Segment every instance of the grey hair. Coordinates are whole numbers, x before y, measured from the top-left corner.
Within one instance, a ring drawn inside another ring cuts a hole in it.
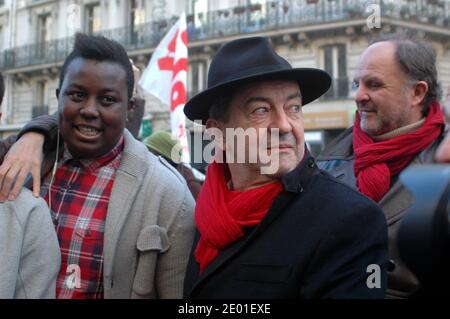
[[[391,42],[396,45],[395,57],[398,64],[408,78],[408,85],[412,85],[417,81],[425,81],[428,85],[428,91],[423,101],[422,113],[425,117],[428,114],[431,103],[440,99],[442,92],[438,80],[436,65],[436,53],[432,47],[425,41],[402,34],[389,34],[387,35],[382,35],[370,41],[370,45],[380,42]]]

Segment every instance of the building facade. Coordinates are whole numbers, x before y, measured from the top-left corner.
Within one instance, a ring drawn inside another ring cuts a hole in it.
[[[315,154],[331,139],[353,122],[355,107],[353,99],[352,77],[358,58],[367,46],[370,39],[381,32],[408,32],[424,38],[430,42],[436,51],[438,59],[439,80],[445,93],[450,91],[450,0],[402,0],[398,1],[382,0],[291,0],[275,1],[253,0],[29,0],[0,0],[0,68],[4,74],[7,90],[4,101],[2,122],[0,134],[6,135],[16,131],[33,117],[54,112],[57,107],[55,92],[58,85],[60,68],[64,59],[71,50],[74,33],[81,32],[104,35],[123,44],[136,64],[142,68],[146,66],[154,49],[181,12],[187,12],[189,41],[189,58],[188,89],[190,97],[206,87],[208,67],[215,52],[224,42],[244,36],[268,36],[278,52],[295,67],[316,67],[324,69],[333,76],[333,86],[325,96],[304,108],[307,139]],[[151,117],[154,130],[168,129],[169,108],[147,95],[147,115]]]

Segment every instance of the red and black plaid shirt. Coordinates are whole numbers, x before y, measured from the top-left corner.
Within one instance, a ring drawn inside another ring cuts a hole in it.
[[[56,286],[56,296],[60,299],[98,299],[103,298],[103,243],[107,210],[116,171],[120,165],[121,157],[124,147],[124,141],[123,136],[117,146],[107,154],[94,160],[76,160],[66,148],[57,170],[49,194],[48,190],[51,179],[51,172],[45,179],[43,186],[44,197],[51,208],[52,217],[55,224],[61,251],[61,267]],[[51,193],[51,206],[49,199]]]

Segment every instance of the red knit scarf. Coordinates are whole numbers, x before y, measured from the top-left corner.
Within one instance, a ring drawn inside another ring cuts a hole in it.
[[[220,251],[224,249],[229,245],[243,237],[245,228],[258,225],[268,211],[274,199],[283,189],[281,182],[276,182],[252,189],[244,191],[228,191],[227,182],[225,176],[226,165],[214,162],[208,167],[206,179],[198,198],[195,211],[195,219],[197,228],[201,236],[195,251],[195,256],[200,265],[200,273],[216,258]]]
[[[357,186],[360,191],[378,203],[388,191],[390,187],[391,176],[395,176],[401,172],[413,159],[416,155],[431,145],[440,135],[444,127],[444,117],[439,103],[435,102],[431,105],[429,113],[423,125],[418,129],[413,132],[401,135],[388,140],[376,142],[360,128],[360,117],[357,112],[353,133],[353,143],[355,159],[354,168],[355,176],[357,176]]]

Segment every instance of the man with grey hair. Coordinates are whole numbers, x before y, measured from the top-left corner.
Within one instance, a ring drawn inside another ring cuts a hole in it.
[[[383,210],[389,227],[390,268],[388,274],[388,282],[387,297],[396,298],[407,298],[419,288],[419,282],[400,260],[396,244],[398,229],[404,213],[413,204],[413,197],[398,178],[401,172],[412,165],[431,163],[435,161],[437,149],[442,140],[445,125],[443,112],[438,102],[439,88],[437,80],[436,59],[433,49],[425,42],[401,36],[390,36],[375,41],[363,52],[356,69],[354,84],[357,89],[355,100],[358,110],[353,127],[348,129],[326,148],[318,158],[319,167],[328,171],[333,175],[377,202]],[[442,144],[443,150],[447,144]]]

